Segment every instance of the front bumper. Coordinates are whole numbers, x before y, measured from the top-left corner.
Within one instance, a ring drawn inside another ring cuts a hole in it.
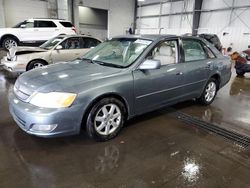
[[[70,135],[79,134],[81,129],[82,118],[83,116],[82,111],[80,105],[73,105],[68,108],[55,109],[43,108],[37,107],[28,103],[24,102],[20,100],[11,92],[9,94],[9,109],[12,116],[15,121],[20,128],[24,131],[29,134],[34,135],[41,137],[51,137],[66,136]],[[47,131],[35,131],[31,129],[35,125],[57,125],[55,129],[49,132]]]
[[[7,71],[13,73],[22,73],[26,71],[26,65],[17,61],[8,61],[5,56],[2,60],[1,58],[1,62],[0,65]]]

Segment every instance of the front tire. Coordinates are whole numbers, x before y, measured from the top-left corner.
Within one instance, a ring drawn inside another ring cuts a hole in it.
[[[124,124],[126,115],[126,109],[123,103],[117,99],[115,98],[104,98],[95,104],[91,109],[88,115],[86,125],[86,130],[89,137],[94,139],[97,141],[106,141],[116,137],[121,130]]]
[[[18,41],[12,37],[5,37],[7,38],[3,39],[1,46],[2,44],[2,46],[6,51],[13,47],[17,47],[18,45]]]
[[[39,60],[35,60],[31,62],[30,62],[27,67],[27,71],[38,68],[42,67],[46,65],[47,65],[47,63],[43,61]]]
[[[200,98],[198,98],[198,102],[203,105],[210,105],[212,103],[216,96],[217,92],[217,83],[216,79],[212,78],[211,78],[206,85],[206,86]]]

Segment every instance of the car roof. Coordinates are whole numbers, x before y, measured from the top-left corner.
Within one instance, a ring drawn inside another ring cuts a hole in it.
[[[124,35],[113,37],[113,39],[118,38],[128,38],[143,39],[149,40],[156,41],[164,39],[176,37],[187,38],[201,39],[200,37],[192,36],[180,36],[176,35],[164,34],[147,34],[143,35]]]
[[[70,22],[70,21],[62,19],[50,18],[30,18],[26,20],[42,20],[55,21],[59,21]]]
[[[69,35],[64,34],[60,35],[57,35],[65,38],[74,37],[84,37],[93,38],[97,40],[101,41],[103,41],[95,37],[87,35],[79,35],[81,34],[75,35],[76,34]]]

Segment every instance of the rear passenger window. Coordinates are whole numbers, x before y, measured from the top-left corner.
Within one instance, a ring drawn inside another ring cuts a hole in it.
[[[73,24],[69,22],[61,22],[59,23],[65,27],[73,27]]]
[[[215,56],[211,50],[206,46],[204,44],[204,48],[209,59],[210,58],[215,58]]]
[[[189,40],[185,39],[183,41],[183,47],[185,59],[186,62],[191,61],[202,60],[207,59],[207,56],[200,42],[201,41],[196,40],[188,39]]]
[[[84,48],[88,48],[95,47],[99,44],[101,43],[101,42],[93,38],[89,38],[85,37],[84,39],[83,37],[84,44]]]
[[[57,27],[55,23],[52,21],[35,21],[35,27],[43,28],[47,27],[45,28]]]

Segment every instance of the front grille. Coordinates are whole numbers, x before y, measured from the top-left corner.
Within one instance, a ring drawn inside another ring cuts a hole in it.
[[[26,89],[25,91],[24,87],[21,86],[17,80],[14,86],[14,92],[17,98],[23,101],[27,100],[30,96],[30,94],[28,94],[32,92],[27,92],[25,92],[29,90]]]
[[[16,119],[21,125],[25,127],[26,122],[20,118],[15,114],[16,118]]]

